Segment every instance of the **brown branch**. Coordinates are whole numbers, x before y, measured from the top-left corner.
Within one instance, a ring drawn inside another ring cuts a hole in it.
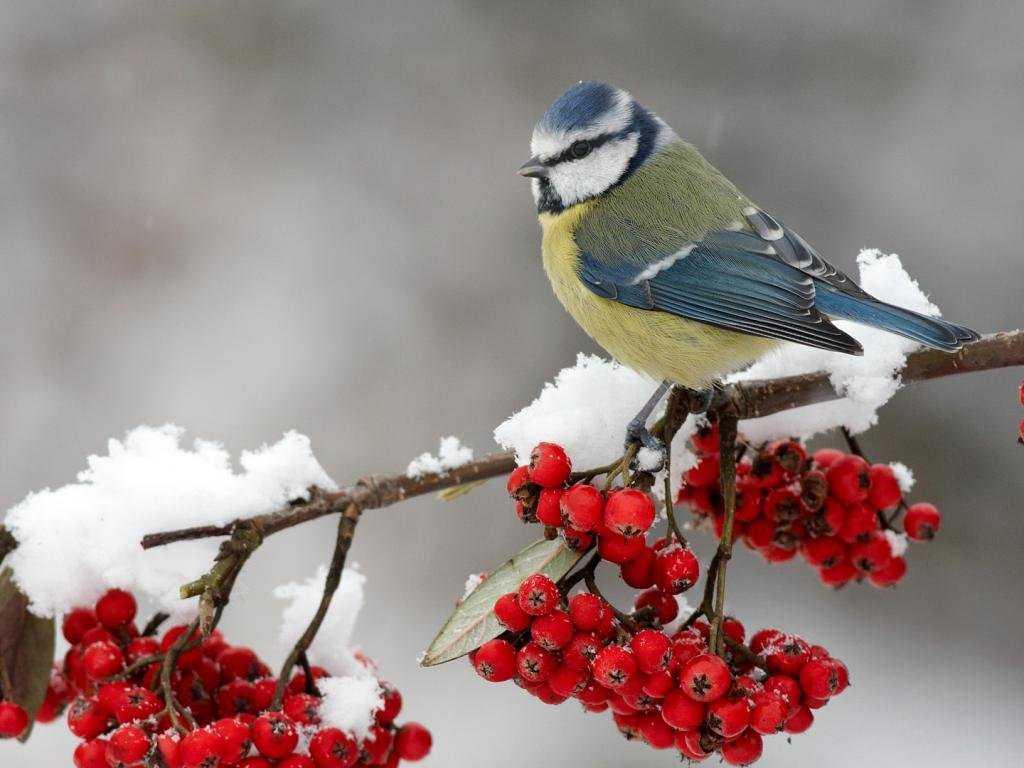
[[[340,518],[337,532],[334,552],[326,578],[324,589],[320,604],[313,618],[305,631],[298,640],[282,666],[278,678],[271,709],[276,710],[280,709],[283,697],[291,676],[292,670],[301,657],[305,655],[319,630],[330,606],[332,599],[340,584],[346,559],[361,512],[357,505],[350,504]]]
[[[369,478],[337,491],[318,491],[307,501],[299,501],[281,510],[249,519],[267,536],[305,522],[342,511],[351,503],[363,510],[381,508],[415,497],[507,474],[516,466],[513,452],[498,452],[445,473],[425,475],[416,479],[398,475]],[[716,393],[711,410],[719,413],[730,412],[740,419],[756,418],[798,407],[838,399],[827,374],[818,372],[770,380],[750,381],[727,387]],[[903,383],[908,384],[946,376],[1024,365],[1024,330],[987,335],[954,354],[924,350],[910,354],[900,376]],[[206,526],[149,534],[143,538],[142,547],[147,549],[183,540],[230,535],[241,520],[219,526]],[[678,428],[696,406],[687,390],[675,387],[670,394],[664,419],[652,430]],[[618,460],[610,466],[622,467]]]

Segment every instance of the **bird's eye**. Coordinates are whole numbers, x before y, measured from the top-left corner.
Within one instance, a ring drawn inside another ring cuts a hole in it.
[[[570,147],[570,152],[574,158],[579,159],[584,157],[591,152],[592,146],[590,142],[586,140],[581,140],[573,143]]]

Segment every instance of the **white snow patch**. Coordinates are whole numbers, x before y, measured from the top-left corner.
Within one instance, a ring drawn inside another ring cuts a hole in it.
[[[365,739],[374,721],[374,713],[383,707],[383,692],[376,677],[360,677],[346,676],[340,677],[321,678],[316,684],[323,695],[320,705],[320,716],[324,726],[332,726],[353,734],[357,740]]]
[[[371,673],[355,657],[350,644],[356,620],[364,602],[365,575],[354,564],[344,569],[340,583],[318,633],[309,649],[309,657],[312,663],[323,666],[333,675],[367,676]],[[292,647],[308,626],[319,605],[326,581],[327,567],[321,565],[314,576],[303,582],[294,582],[278,586],[273,591],[274,597],[291,602],[282,612],[282,621],[279,630],[279,641],[286,648]]]
[[[891,551],[893,556],[902,556],[906,551],[908,547],[908,540],[906,534],[893,531],[887,529],[882,532],[890,544]]]
[[[546,383],[539,396],[530,404],[507,419],[494,430],[495,441],[504,448],[513,449],[520,464],[528,463],[532,448],[541,441],[555,442],[565,449],[576,469],[585,469],[603,465],[621,455],[626,426],[656,390],[658,382],[617,363],[581,353],[573,367],[562,369],[551,383]],[[671,462],[674,475],[692,466],[696,459],[687,448],[687,438],[695,431],[691,417],[674,439]],[[662,483],[656,482],[655,491],[660,493]],[[649,425],[659,416],[656,412],[649,421]]]
[[[480,584],[484,582],[488,574],[485,572],[469,574],[466,580],[463,593],[462,600],[464,600],[472,594]]]
[[[440,439],[438,456],[434,456],[427,451],[409,463],[407,470],[407,476],[411,478],[418,478],[427,474],[440,474],[462,466],[472,461],[474,454],[472,449],[462,445],[460,439],[454,436],[448,436]]]
[[[160,427],[140,426],[128,432],[123,440],[110,439],[106,455],[91,455],[75,483],[31,494],[7,513],[4,524],[18,542],[18,548],[7,558],[16,582],[29,599],[32,612],[42,616],[55,616],[75,606],[93,603],[108,587],[127,589],[178,617],[195,610],[195,602],[179,600],[178,588],[208,570],[220,544],[218,539],[188,541],[148,550],[139,547],[144,534],[199,525],[218,525],[279,509],[293,499],[308,498],[310,485],[332,490],[337,487],[314,457],[307,437],[292,430],[275,444],[240,454],[241,472],[235,472],[228,452],[217,443],[197,439],[190,450],[179,445],[185,431],[171,424]]]
[[[864,356],[857,357],[788,343],[744,371],[729,378],[729,382],[772,378],[819,371],[828,372],[833,387],[842,397],[835,401],[793,409],[759,419],[744,421],[740,428],[746,437],[755,443],[783,436],[808,437],[844,425],[853,433],[861,433],[877,423],[877,412],[901,386],[896,374],[905,364],[907,354],[919,347],[917,343],[894,334],[838,319],[835,324],[859,340],[864,348]],[[939,312],[904,269],[897,254],[886,255],[875,249],[866,249],[857,256],[861,286],[878,299],[931,316],[939,316]]]
[[[893,462],[889,464],[894,474],[901,491],[904,495],[909,494],[915,483],[915,479],[913,471],[903,463],[899,462]]]

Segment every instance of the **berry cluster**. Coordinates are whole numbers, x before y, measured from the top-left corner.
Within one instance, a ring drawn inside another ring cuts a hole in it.
[[[809,456],[800,441],[779,439],[756,450],[752,460],[745,457],[738,462],[734,536],[771,563],[787,562],[800,554],[807,563],[818,571],[821,583],[834,588],[865,579],[878,588],[893,586],[905,576],[907,565],[903,555],[907,538],[921,542],[933,538],[941,526],[940,513],[929,503],[905,504],[897,476],[889,464],[870,464],[861,456],[829,448],[818,450]],[[717,424],[706,424],[691,440],[700,461],[684,474],[676,503],[686,503],[701,520],[711,520],[716,536],[721,537],[724,518],[719,480],[719,444]],[[904,537],[895,526],[902,512]]]
[[[136,602],[130,593],[111,589],[91,608],[76,608],[63,618],[62,631],[71,647],[55,672],[36,721],[51,722],[67,707],[67,726],[81,740],[73,755],[76,768],[132,768],[151,765],[163,768],[348,768],[352,766],[397,766],[401,760],[416,761],[430,752],[431,734],[419,723],[394,724],[402,703],[400,692],[382,681],[383,703],[367,738],[359,740],[337,728],[321,725],[319,696],[315,681],[329,676],[326,669],[311,667],[312,681],[300,670],[289,681],[280,711],[270,710],[276,685],[268,667],[249,648],[229,645],[219,631],[185,642],[170,675],[171,702],[160,686],[164,657],[190,628],[176,625],[158,637],[140,634],[135,624]],[[167,706],[175,706],[186,726],[184,733],[173,727]],[[362,656],[359,660],[372,671],[373,662]],[[0,729],[9,719],[0,709]]]
[[[711,627],[695,613],[675,632],[670,627],[680,612],[677,597],[699,579],[700,564],[690,549],[670,536],[647,544],[647,534],[655,520],[655,504],[648,494],[631,487],[604,492],[585,482],[575,482],[570,460],[559,446],[544,442],[534,449],[530,465],[517,468],[509,477],[508,488],[523,522],[539,522],[558,532],[573,549],[587,550],[596,545],[596,554],[580,569],[557,584],[544,574],[529,575],[515,591],[498,597],[492,610],[506,632],[475,650],[469,658],[478,675],[491,682],[511,681],[545,703],[558,704],[574,697],[589,713],[611,711],[615,724],[627,738],[637,738],[657,749],[675,748],[686,758],[697,762],[716,752],[730,765],[750,765],[762,755],[762,736],[781,732],[800,733],[810,728],[815,710],[848,686],[847,668],[820,647],[774,629],[758,631],[745,646],[745,630],[737,619],[725,618],[721,626],[723,640],[716,654],[710,643]],[[619,612],[598,593],[593,573],[603,560],[615,564],[624,583],[640,591],[630,615]],[[568,594],[581,579],[587,582],[588,591]]]

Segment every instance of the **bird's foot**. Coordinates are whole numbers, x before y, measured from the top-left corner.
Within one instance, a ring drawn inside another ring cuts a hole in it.
[[[691,412],[697,414],[706,413],[710,408],[713,402],[716,389],[713,386],[708,388],[699,390],[688,389],[690,396]]]
[[[645,421],[635,419],[627,425],[624,449],[627,453],[633,446],[637,446],[637,452],[633,462],[639,469],[651,472],[659,472],[665,465],[668,458],[667,448],[664,442],[656,437],[647,429]]]

